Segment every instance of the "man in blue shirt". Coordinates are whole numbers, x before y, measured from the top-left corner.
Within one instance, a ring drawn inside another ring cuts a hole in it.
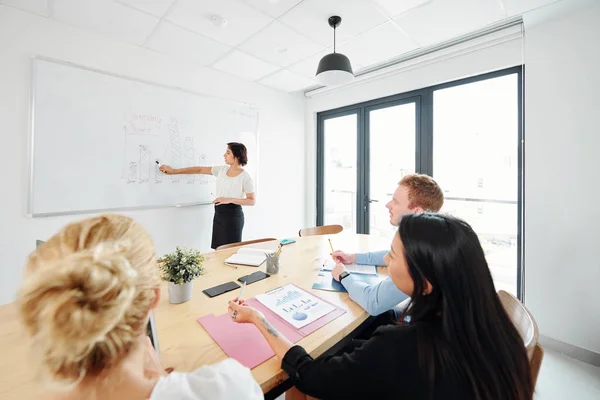
[[[342,284],[348,292],[351,299],[362,307],[371,315],[375,316],[390,310],[409,297],[398,289],[389,277],[377,284],[372,286],[356,279],[345,270],[344,264],[361,264],[381,266],[385,265],[384,258],[388,251],[383,250],[374,252],[353,254],[349,254],[342,251],[335,251],[332,255],[336,265],[332,272],[332,276]],[[391,201],[386,204],[390,215],[390,223],[395,226],[399,225],[401,219],[404,214],[428,211],[438,212],[443,204],[444,196],[440,187],[431,177],[421,174],[411,174],[403,177],[394,193]]]

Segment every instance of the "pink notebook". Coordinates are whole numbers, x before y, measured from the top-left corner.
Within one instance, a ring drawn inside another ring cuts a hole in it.
[[[253,324],[233,322],[229,314],[226,313],[218,316],[211,314],[202,317],[197,320],[227,355],[235,359],[245,366],[251,369],[272,357],[274,353],[258,329]],[[300,329],[293,327],[263,305],[255,297],[245,301],[251,306],[262,312],[270,323],[284,336],[294,343],[345,313],[346,311],[332,304],[335,310]]]

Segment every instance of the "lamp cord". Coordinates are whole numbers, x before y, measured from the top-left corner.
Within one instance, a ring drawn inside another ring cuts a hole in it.
[[[334,46],[333,53],[337,52],[336,51],[336,28],[334,25]]]

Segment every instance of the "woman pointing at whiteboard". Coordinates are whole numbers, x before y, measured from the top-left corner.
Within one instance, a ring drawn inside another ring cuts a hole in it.
[[[242,167],[247,164],[247,149],[242,143],[230,142],[224,155],[226,165],[222,166],[205,167],[197,166],[178,169],[174,169],[167,165],[161,165],[158,169],[166,174],[204,174],[216,176],[216,192],[217,197],[213,202],[215,206],[215,212],[213,220],[213,227],[211,248],[214,249],[225,244],[241,242],[244,223],[244,214],[241,206],[253,206],[255,202],[254,187],[251,177]]]

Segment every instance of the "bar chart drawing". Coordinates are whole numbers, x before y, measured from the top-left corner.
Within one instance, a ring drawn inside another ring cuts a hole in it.
[[[137,172],[138,166],[137,162],[131,161],[129,164],[127,179],[127,184],[134,183],[137,181]]]
[[[171,166],[176,169],[182,167],[182,156],[181,143],[179,131],[179,121],[175,118],[171,118],[170,122],[168,123],[169,137],[171,156]],[[178,176],[172,176],[172,182],[175,183],[179,182]]]
[[[276,307],[279,307],[303,295],[299,292],[294,290],[295,291],[288,291],[288,293],[284,296],[282,298],[278,299],[276,303]],[[306,302],[306,300],[302,300],[302,302]],[[310,301],[310,300],[311,299],[307,300]]]
[[[187,166],[194,166],[194,153],[195,153],[193,141],[192,137],[186,137],[184,141],[183,148],[183,154],[186,167]],[[187,184],[194,184],[196,179],[196,174],[187,175]]]
[[[145,183],[149,181],[151,168],[150,159],[150,151],[147,145],[139,145],[139,165],[138,163],[139,171],[139,183]]]

